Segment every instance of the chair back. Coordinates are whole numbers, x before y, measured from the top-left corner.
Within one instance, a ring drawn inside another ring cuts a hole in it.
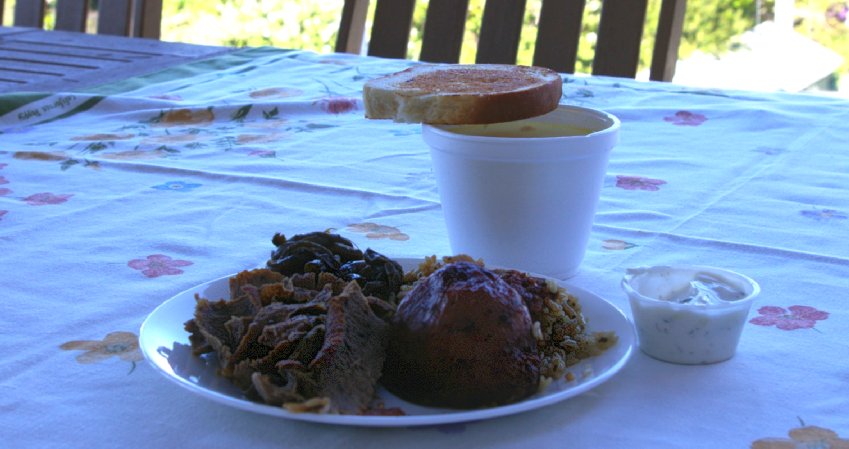
[[[592,68],[592,74],[634,78],[637,73],[641,40],[649,0],[603,0]],[[542,0],[534,48],[533,65],[548,67],[560,72],[574,73],[586,0]],[[526,0],[487,0],[484,8],[475,63],[516,64]],[[458,63],[468,9],[468,0],[429,0],[423,31],[420,61]],[[367,53],[369,55],[393,58],[405,58],[411,29],[415,0],[377,0]],[[650,71],[650,80],[670,81],[674,74],[687,0],[662,0]],[[359,53],[363,40],[369,0],[345,0],[335,51]]]
[[[161,26],[162,0],[100,0],[98,10],[97,33],[103,34],[150,38],[159,39]],[[57,0],[56,5],[54,29],[68,31],[85,32],[87,19],[89,11],[89,0]],[[46,9],[46,0],[17,0],[15,4],[13,26],[44,28]],[[0,0],[0,21],[2,21],[2,13],[4,0]]]

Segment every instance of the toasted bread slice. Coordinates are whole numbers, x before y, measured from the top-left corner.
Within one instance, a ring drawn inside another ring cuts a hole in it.
[[[547,68],[510,65],[483,64],[469,65],[427,65],[423,64],[389,75],[368,81],[363,90],[366,117],[374,119],[393,119],[397,122],[440,124],[482,124],[504,122],[539,116],[556,109],[562,94],[562,81],[558,73]]]

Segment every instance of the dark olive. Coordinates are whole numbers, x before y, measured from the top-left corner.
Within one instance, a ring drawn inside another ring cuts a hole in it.
[[[374,296],[394,304],[403,280],[403,270],[398,263],[371,249],[362,252],[349,240],[338,235],[325,232],[313,232],[305,234],[298,234],[289,239],[277,232],[271,240],[276,247],[267,263],[269,269],[288,276],[297,273],[314,273],[329,272],[346,281],[356,280],[366,296]]]
[[[296,273],[313,272],[327,272],[336,273],[339,267],[339,263],[332,252],[323,246],[309,241],[289,241],[272,252],[271,258],[267,263],[268,268],[272,270],[288,276]],[[309,268],[305,267],[309,264]]]
[[[363,260],[353,261],[342,265],[339,271],[344,280],[356,280],[363,290],[364,294],[378,297],[395,304],[397,294],[400,289],[403,278],[403,269],[397,262],[371,249],[366,249]]]

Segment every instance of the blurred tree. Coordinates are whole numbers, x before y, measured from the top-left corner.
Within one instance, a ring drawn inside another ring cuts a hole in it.
[[[282,0],[173,0],[163,2],[162,39],[213,45],[248,46],[272,45],[281,47],[305,49],[321,52],[333,52],[343,0],[304,1]]]
[[[707,54],[720,55],[729,49],[733,43],[733,38],[752,28],[756,25],[758,17],[764,17],[772,12],[773,0],[725,0],[693,1],[687,1],[687,8],[679,56],[686,57],[697,49]],[[655,1],[654,5],[659,12],[659,2]],[[762,11],[757,11],[758,2],[761,4]],[[654,24],[653,30],[657,28]]]
[[[840,82],[846,83],[845,79],[849,79],[849,1],[819,0],[796,1],[796,15],[795,30],[840,54],[843,58],[843,64],[838,70],[833,82],[835,86]]]
[[[164,2],[163,21],[163,39],[217,45],[249,46],[270,45],[287,48],[297,48],[326,53],[333,51],[343,0],[311,1],[307,0],[172,0]],[[733,47],[735,37],[752,28],[758,21],[771,18],[775,0],[689,0],[678,57],[685,58],[697,50],[718,56]],[[797,0],[797,30],[849,58],[849,30],[846,19],[849,2],[830,0]],[[590,70],[602,0],[587,0],[576,71],[587,74]],[[470,0],[466,31],[461,53],[461,62],[472,63],[480,31],[480,24],[486,0]],[[527,0],[527,9],[518,56],[518,63],[529,64],[532,59],[534,38],[542,0]],[[661,0],[649,0],[640,60],[641,69],[649,67]],[[408,49],[408,58],[417,59],[420,52],[427,0],[417,0]],[[369,18],[373,15],[375,0],[371,0]],[[847,71],[849,67],[844,63],[842,70]]]

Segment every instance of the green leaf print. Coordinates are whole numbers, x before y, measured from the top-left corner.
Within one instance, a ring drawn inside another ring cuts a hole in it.
[[[322,129],[333,128],[337,126],[335,125],[326,124],[318,123],[309,123],[302,129],[309,130],[313,130]]]
[[[61,170],[64,171],[75,165],[79,164],[80,162],[76,160],[72,159],[68,159],[68,160],[63,161],[60,165]]]
[[[170,147],[166,145],[161,145],[154,150],[157,151],[162,151],[170,153],[180,153],[180,151],[174,148]]]
[[[224,147],[224,151],[229,151],[233,149],[237,144],[236,139],[231,136],[227,136],[214,140],[218,145]]]
[[[233,121],[244,121],[252,107],[252,105],[245,105],[237,110],[231,117]]]
[[[105,142],[99,141],[97,142],[93,142],[89,144],[85,147],[83,151],[94,152],[101,151],[110,147],[114,145],[114,142]]]
[[[161,110],[159,114],[157,116],[149,118],[150,119],[140,121],[140,123],[151,124],[156,124],[161,122],[162,120],[166,115],[166,111],[162,110]]]
[[[277,118],[279,114],[279,111],[277,107],[274,107],[274,108],[268,111],[262,111],[264,119],[269,120]]]

